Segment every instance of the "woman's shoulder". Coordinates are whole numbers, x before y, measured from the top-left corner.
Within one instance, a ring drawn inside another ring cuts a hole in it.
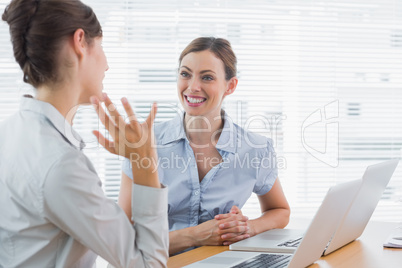
[[[14,151],[9,160],[19,164],[22,173],[29,170],[31,178],[44,179],[49,170],[54,167],[55,163],[61,163],[61,169],[66,169],[70,168],[63,164],[65,160],[74,159],[80,161],[83,156],[83,152],[75,148],[69,143],[65,137],[67,130],[63,131],[55,128],[51,121],[46,116],[36,113],[20,111],[4,122],[7,132],[5,137],[10,141],[6,144],[2,144],[6,149],[18,146],[19,150]]]

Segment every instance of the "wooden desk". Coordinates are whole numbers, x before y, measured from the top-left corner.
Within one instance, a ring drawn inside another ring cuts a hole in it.
[[[369,222],[364,232],[360,238],[327,256],[321,258],[309,267],[314,268],[330,268],[334,267],[351,268],[392,268],[402,267],[402,249],[393,249],[383,248],[383,243],[394,229],[401,224],[395,223],[373,222]],[[168,262],[168,268],[178,268],[195,262],[201,260],[229,249],[228,246],[204,246],[181,254],[170,258]]]

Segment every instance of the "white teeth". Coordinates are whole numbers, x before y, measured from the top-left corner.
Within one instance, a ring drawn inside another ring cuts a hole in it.
[[[193,103],[200,103],[205,101],[205,99],[195,98],[187,97],[188,102]]]

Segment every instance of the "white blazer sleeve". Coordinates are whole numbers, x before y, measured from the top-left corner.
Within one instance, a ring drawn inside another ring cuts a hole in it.
[[[169,243],[168,238],[167,203],[167,188],[160,189],[137,185],[133,185],[132,196],[132,213],[134,222],[133,226],[124,212],[116,203],[105,196],[101,187],[101,183],[91,163],[83,153],[74,151],[62,156],[52,167],[46,177],[43,188],[43,213],[46,218],[76,240],[103,258],[115,267],[166,267]]]

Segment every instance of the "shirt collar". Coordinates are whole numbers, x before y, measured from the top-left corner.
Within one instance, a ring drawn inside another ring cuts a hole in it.
[[[65,119],[56,108],[49,103],[41,101],[35,99],[29,95],[24,95],[21,102],[20,107],[20,111],[25,110],[37,113],[47,118],[57,131],[71,144],[75,147],[81,150],[85,147],[85,143],[80,136]]]
[[[184,113],[183,112],[179,112],[177,116],[176,116],[171,120],[167,122],[165,134],[164,134],[162,139],[161,140],[162,145],[165,145],[169,143],[177,141],[182,139],[186,139],[186,137],[183,124]]]
[[[222,117],[224,121],[224,125],[216,147],[218,149],[232,153],[236,153],[237,143],[237,137],[235,129],[235,126],[232,120],[226,113],[223,109],[222,112]]]
[[[237,142],[237,138],[234,124],[231,118],[222,110],[222,116],[224,120],[224,125],[216,147],[217,149],[225,151],[232,153],[236,153]],[[161,140],[161,142],[163,145],[183,139],[187,139],[184,129],[183,121],[185,113],[183,112],[179,114],[167,123],[166,129],[168,129],[165,134]]]

